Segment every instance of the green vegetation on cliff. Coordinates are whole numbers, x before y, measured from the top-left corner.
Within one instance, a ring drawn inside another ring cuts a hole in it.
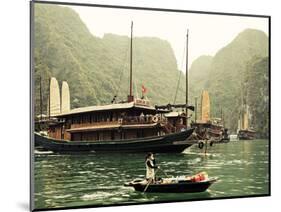
[[[249,107],[250,111],[251,121],[253,128],[257,130],[259,137],[268,137],[269,135],[269,85],[269,74],[268,70],[269,64],[269,57],[264,57],[262,58],[253,58],[249,63],[246,70],[244,82],[245,92],[245,97],[246,103]]]
[[[51,76],[56,77],[60,83],[63,79],[69,83],[71,98],[71,107],[74,108],[83,106],[109,104],[115,95],[118,94],[117,101],[125,100],[129,90],[129,52],[130,38],[126,36],[120,36],[112,34],[106,34],[101,38],[92,35],[75,11],[67,7],[43,4],[36,4],[35,9],[34,57],[35,77],[35,113],[39,114],[39,79],[42,78],[43,92],[43,112],[46,113],[48,98],[48,81]],[[237,129],[238,114],[241,104],[241,95],[243,94],[250,110],[252,126],[263,136],[268,136],[268,37],[264,32],[252,29],[248,29],[238,34],[233,41],[219,51],[213,56],[202,56],[193,62],[189,71],[190,93],[190,102],[194,103],[194,98],[200,96],[203,89],[208,90],[211,98],[211,111],[212,117],[218,117],[222,107],[227,125],[233,133]],[[148,89],[147,97],[155,104],[162,104],[173,103],[178,83],[180,80],[176,103],[183,103],[185,99],[185,75],[178,70],[176,60],[172,48],[168,42],[154,37],[133,37],[133,82],[134,95],[141,95],[141,84]]]
[[[36,106],[35,108],[37,115],[39,111],[39,77],[41,76],[43,80],[43,107],[45,112],[47,107],[48,89],[48,80],[50,76],[56,77],[60,81],[65,80],[69,83],[71,98],[71,108],[101,104],[109,104],[114,95],[118,93],[118,100],[125,100],[129,92],[129,46],[130,42],[129,37],[110,34],[105,34],[103,38],[96,37],[91,34],[76,12],[69,8],[51,5],[45,5],[36,4],[35,11],[35,70]],[[143,84],[148,89],[147,96],[154,104],[166,104],[173,101],[175,93],[179,72],[177,68],[175,56],[169,43],[158,38],[148,37],[135,37],[133,43],[133,87],[135,96],[137,89],[139,97],[141,94],[141,86]],[[184,91],[182,84],[178,96],[178,100],[184,99],[183,91]]]
[[[241,98],[249,92],[253,94],[257,92],[262,86],[265,90],[263,94],[266,101],[260,101],[260,97],[256,95],[250,96],[249,94],[246,99],[251,98],[250,111],[252,115],[252,119],[251,122],[257,131],[264,131],[263,127],[255,122],[261,119],[266,123],[265,115],[266,117],[268,114],[266,108],[268,104],[268,85],[266,81],[263,81],[263,78],[268,77],[268,66],[264,65],[259,67],[256,63],[256,58],[267,58],[268,54],[268,37],[264,32],[252,29],[248,29],[236,35],[238,36],[229,44],[217,52],[213,58],[199,57],[192,65],[190,70],[191,92],[191,96],[200,96],[202,89],[205,89],[209,91],[211,102],[211,113],[213,117],[220,117],[220,111],[222,107],[224,113],[226,124],[231,130],[233,132],[237,129],[238,115],[241,104]],[[261,116],[254,118],[255,114],[265,114],[264,118]],[[202,64],[198,69],[196,64]],[[248,83],[244,84],[246,77]],[[255,107],[260,104],[262,106]],[[195,72],[200,72],[201,74]]]

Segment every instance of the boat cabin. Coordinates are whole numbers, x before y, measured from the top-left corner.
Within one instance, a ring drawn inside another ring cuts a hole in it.
[[[186,114],[183,112],[173,111],[165,114],[164,115],[167,120],[167,126],[170,130],[172,132],[178,132],[185,128],[186,128]]]
[[[62,139],[72,141],[88,141],[111,140],[117,140],[141,138],[146,137],[164,135],[166,130],[162,127],[166,124],[166,118],[153,107],[148,105],[145,101],[135,100],[134,102],[114,104],[101,106],[94,106],[78,108],[72,110],[67,113],[63,113],[55,116],[61,121],[56,125],[51,125],[49,128],[49,136],[56,139]]]

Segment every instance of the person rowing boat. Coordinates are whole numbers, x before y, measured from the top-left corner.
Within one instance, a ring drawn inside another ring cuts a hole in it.
[[[146,192],[175,193],[184,193],[203,192],[207,190],[213,183],[217,181],[217,178],[213,177],[214,178],[209,178],[207,172],[201,172],[191,176],[185,176],[185,175],[173,177],[169,177],[164,170],[161,169],[160,166],[157,166],[155,160],[153,153],[148,153],[145,158],[146,172],[146,179],[135,179],[130,182],[124,184],[124,186],[134,187],[135,191],[140,191],[144,193]],[[155,176],[159,169],[165,174],[166,178],[157,178],[157,181]]]
[[[147,154],[145,159],[146,171],[146,180],[150,183],[154,183],[155,181],[155,169],[160,169],[160,166],[156,166],[156,163],[153,153],[151,153],[151,152]]]

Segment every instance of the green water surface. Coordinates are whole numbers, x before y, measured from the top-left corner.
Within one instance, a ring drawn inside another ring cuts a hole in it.
[[[49,152],[35,152],[35,208],[67,207],[87,205],[102,205],[142,203],[160,201],[170,201],[214,198],[256,195],[267,195],[269,192],[269,145],[267,140],[253,140],[251,141],[234,141],[224,144],[217,144],[212,147],[208,147],[208,151],[207,156],[196,144],[187,149],[182,153],[156,154],[157,163],[169,175],[177,176],[184,175],[191,175],[201,171],[206,171],[210,177],[218,177],[219,181],[212,185],[206,192],[189,194],[142,193],[134,191],[132,187],[124,187],[123,184],[135,178],[144,178],[145,172],[144,154],[140,153],[136,154],[98,154],[94,153],[88,154],[56,154]],[[164,177],[163,173],[159,171],[157,176]]]

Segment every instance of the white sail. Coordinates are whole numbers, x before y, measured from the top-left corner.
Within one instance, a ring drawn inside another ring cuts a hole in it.
[[[204,121],[209,121],[210,119],[210,100],[209,95],[207,91],[203,91],[202,93],[201,100],[201,120]]]
[[[50,81],[50,94],[49,98],[50,105],[48,111],[50,112],[50,116],[54,116],[60,114],[61,112],[60,97],[60,93],[58,81],[57,82],[56,78],[52,77]]]
[[[70,111],[70,95],[68,83],[65,81],[63,81],[62,84],[62,90],[61,109],[61,113],[66,113]]]
[[[241,129],[241,121],[242,120],[238,119],[237,131],[237,135],[238,133]]]

